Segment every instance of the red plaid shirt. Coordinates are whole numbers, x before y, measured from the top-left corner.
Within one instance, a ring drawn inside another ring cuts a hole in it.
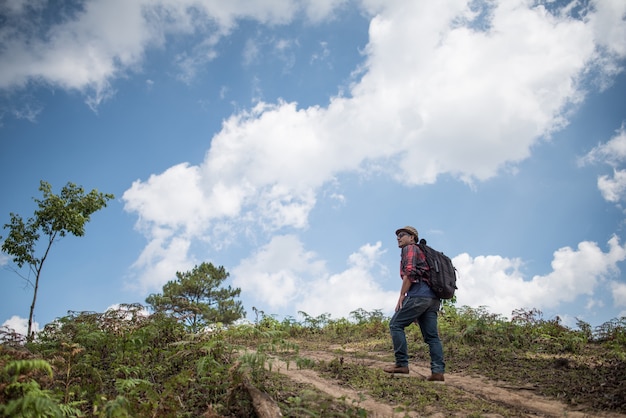
[[[426,256],[417,244],[409,244],[401,249],[400,278],[406,275],[412,283],[416,283],[422,280],[426,281],[428,284],[428,277],[429,267],[426,261]]]

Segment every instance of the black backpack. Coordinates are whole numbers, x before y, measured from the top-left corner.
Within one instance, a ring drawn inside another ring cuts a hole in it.
[[[452,263],[451,259],[444,254],[428,246],[425,239],[421,239],[418,244],[420,248],[425,254],[427,263],[430,269],[428,283],[431,288],[437,297],[441,299],[449,299],[453,298],[456,288],[456,270]]]

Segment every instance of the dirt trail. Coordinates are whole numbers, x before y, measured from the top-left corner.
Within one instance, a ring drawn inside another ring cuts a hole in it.
[[[381,403],[374,400],[364,392],[359,392],[334,383],[318,375],[315,371],[308,369],[298,369],[292,362],[289,367],[287,363],[281,360],[273,359],[272,370],[276,371],[288,377],[295,382],[309,384],[315,387],[315,388],[336,398],[344,398],[347,403],[352,403],[368,411],[368,417],[388,417],[399,416],[394,411],[391,405]],[[328,356],[327,353],[316,353],[309,352],[305,353],[301,353],[302,357],[310,358],[318,360],[332,360],[333,356]],[[416,417],[420,415],[413,413],[407,416]]]
[[[571,417],[576,418],[589,417],[626,418],[625,414],[609,413],[586,413],[578,411],[558,401],[539,396],[533,393],[531,387],[512,387],[504,383],[499,383],[483,378],[448,373],[444,384],[458,388],[476,397],[508,406],[519,411],[529,411],[528,416],[560,417]],[[342,386],[322,377],[312,370],[308,369],[298,369],[294,363],[288,364],[278,359],[273,359],[272,370],[276,371],[299,383],[311,384],[319,390],[337,398],[342,397],[368,411],[368,417],[396,417],[405,416],[416,417],[420,415],[415,412],[394,412],[392,405],[379,402],[371,398],[368,394]],[[390,363],[371,359],[357,358],[352,358],[348,355],[343,356],[343,361],[347,363],[351,362],[373,368],[381,368]],[[409,375],[394,375],[400,378],[413,378],[422,379],[430,374],[430,368],[411,363]],[[302,351],[299,356],[319,361],[331,361],[338,356],[329,352],[315,351]],[[444,417],[443,413],[432,413],[431,417]],[[491,414],[492,418],[498,416]]]

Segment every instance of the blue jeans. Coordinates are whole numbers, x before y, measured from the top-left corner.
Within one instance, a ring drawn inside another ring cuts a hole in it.
[[[404,367],[408,366],[408,348],[404,329],[416,320],[419,326],[425,343],[428,344],[431,361],[431,373],[444,373],[445,367],[445,363],[443,359],[443,348],[439,337],[437,323],[437,317],[440,304],[440,300],[435,298],[415,297],[406,296],[403,301],[401,309],[395,313],[391,319],[389,326],[393,344],[396,364],[398,366]]]

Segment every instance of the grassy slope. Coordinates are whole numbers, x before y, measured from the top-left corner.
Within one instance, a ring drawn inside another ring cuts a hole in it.
[[[125,416],[144,417],[253,416],[254,410],[249,388],[254,386],[269,394],[286,416],[373,416],[376,405],[390,407],[399,415],[526,416],[538,411],[479,390],[474,376],[483,376],[486,390],[507,387],[566,404],[570,415],[579,410],[593,416],[626,413],[626,317],[592,331],[584,324],[576,331],[565,328],[556,321],[544,321],[538,311],[520,312],[510,321],[474,309],[449,307],[439,323],[449,379],[445,385],[433,385],[416,378],[393,378],[381,371],[381,365],[393,360],[387,320],[377,312],[354,311],[351,320],[307,317],[301,323],[264,316],[255,324],[220,329],[204,334],[190,334],[172,318],[136,315],[129,319],[127,313],[79,313],[63,318],[40,335],[37,341],[26,345],[8,331],[0,334],[0,416]],[[412,325],[407,331],[413,371],[428,370],[429,357],[418,328]],[[288,376],[271,370],[272,358],[280,359],[299,373]],[[244,348],[251,353],[242,356]]]

